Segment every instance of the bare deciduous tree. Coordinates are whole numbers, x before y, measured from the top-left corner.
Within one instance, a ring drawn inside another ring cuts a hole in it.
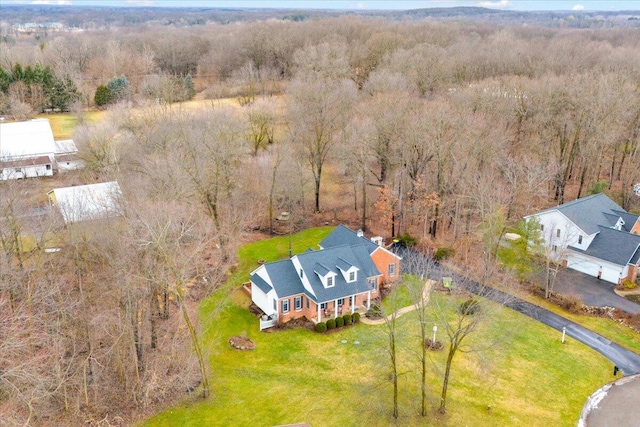
[[[291,136],[292,140],[304,154],[312,173],[315,184],[315,210],[320,212],[320,192],[323,169],[333,147],[338,141],[349,119],[351,109],[357,97],[355,85],[352,81],[344,80],[336,81],[320,78],[315,75],[309,75],[297,79],[291,83],[289,90],[290,101],[289,105]]]

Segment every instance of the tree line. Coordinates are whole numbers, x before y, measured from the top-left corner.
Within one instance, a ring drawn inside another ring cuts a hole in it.
[[[194,304],[217,289],[234,262],[236,249],[254,227],[276,232],[275,214],[287,210],[295,227],[347,217],[354,226],[391,238],[408,232],[428,247],[451,246],[482,284],[489,284],[499,270],[499,242],[504,230],[532,211],[596,191],[608,191],[624,208],[639,209],[631,187],[640,180],[640,81],[636,30],[575,31],[453,23],[399,23],[373,18],[340,17],[322,20],[256,22],[201,28],[146,28],[140,31],[102,31],[56,35],[39,41],[26,39],[2,45],[1,67],[13,78],[17,63],[71,79],[87,108],[98,104],[98,88],[104,86],[106,118],[98,123],[81,123],[73,134],[87,169],[70,179],[74,184],[117,179],[123,190],[124,220],[86,230],[82,225],[64,226],[54,217],[27,215],[40,188],[36,182],[2,183],[0,217],[0,294],[2,333],[0,343],[1,397],[9,401],[9,423],[16,424],[58,416],[104,418],[104,414],[156,405],[196,388],[204,378],[199,337],[211,338],[216,331],[198,331]],[[51,238],[64,249],[55,254],[17,251],[22,235],[35,235],[43,248]],[[175,103],[193,96],[194,89],[203,100],[196,111]]]
[[[17,118],[25,118],[34,113],[40,113],[46,110],[68,111],[73,103],[80,100],[81,96],[72,79],[67,75],[61,78],[57,77],[49,66],[42,68],[39,63],[35,63],[33,67],[29,65],[23,66],[18,62],[10,69],[5,69],[0,66],[0,114],[8,114]]]

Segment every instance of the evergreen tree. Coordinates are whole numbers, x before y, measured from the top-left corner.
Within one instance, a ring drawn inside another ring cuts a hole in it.
[[[6,70],[0,66],[0,91],[3,93],[8,93],[9,86],[12,81],[13,81],[11,72]]]
[[[94,98],[94,102],[96,106],[101,107],[108,104],[112,101],[112,95],[111,91],[108,87],[104,85],[100,85],[96,90]]]
[[[120,77],[115,77],[110,81],[108,82],[107,87],[110,91],[111,95],[111,102],[115,103],[120,101],[127,100],[131,97],[131,92],[130,85],[126,77],[123,75]]]
[[[36,63],[33,69],[31,74],[32,82],[35,83],[44,83],[45,73],[40,64]]]
[[[192,78],[190,74],[187,74],[184,79],[183,84],[186,94],[186,100],[190,100],[194,97],[196,93],[194,83]]]
[[[61,79],[55,78],[51,90],[48,94],[50,107],[54,109],[58,109],[62,111],[68,111],[71,104],[82,97],[71,79],[68,75]]]
[[[13,68],[12,77],[14,81],[19,81],[23,80],[24,76],[23,70],[21,65],[20,63],[16,63]]]

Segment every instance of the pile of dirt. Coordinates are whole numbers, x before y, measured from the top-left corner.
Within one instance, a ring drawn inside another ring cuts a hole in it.
[[[243,351],[248,350],[253,350],[256,346],[254,342],[250,339],[246,337],[238,336],[234,336],[229,339],[229,343],[232,348]]]
[[[426,339],[425,342],[425,347],[429,350],[435,351],[444,349],[443,348],[443,343],[440,341],[435,340],[435,344],[432,339]]]

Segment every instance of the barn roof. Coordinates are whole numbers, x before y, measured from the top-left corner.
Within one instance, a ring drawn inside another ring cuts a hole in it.
[[[116,181],[102,183],[70,187],[60,188],[49,191],[49,195],[53,194],[54,198],[53,203],[58,207],[66,224],[70,223],[91,220],[103,219],[111,217],[120,216],[123,214],[122,203],[122,192]]]
[[[30,121],[6,123],[0,123],[0,157],[10,160],[47,155],[52,155],[55,151],[55,144],[52,130],[48,119],[36,119]]]

